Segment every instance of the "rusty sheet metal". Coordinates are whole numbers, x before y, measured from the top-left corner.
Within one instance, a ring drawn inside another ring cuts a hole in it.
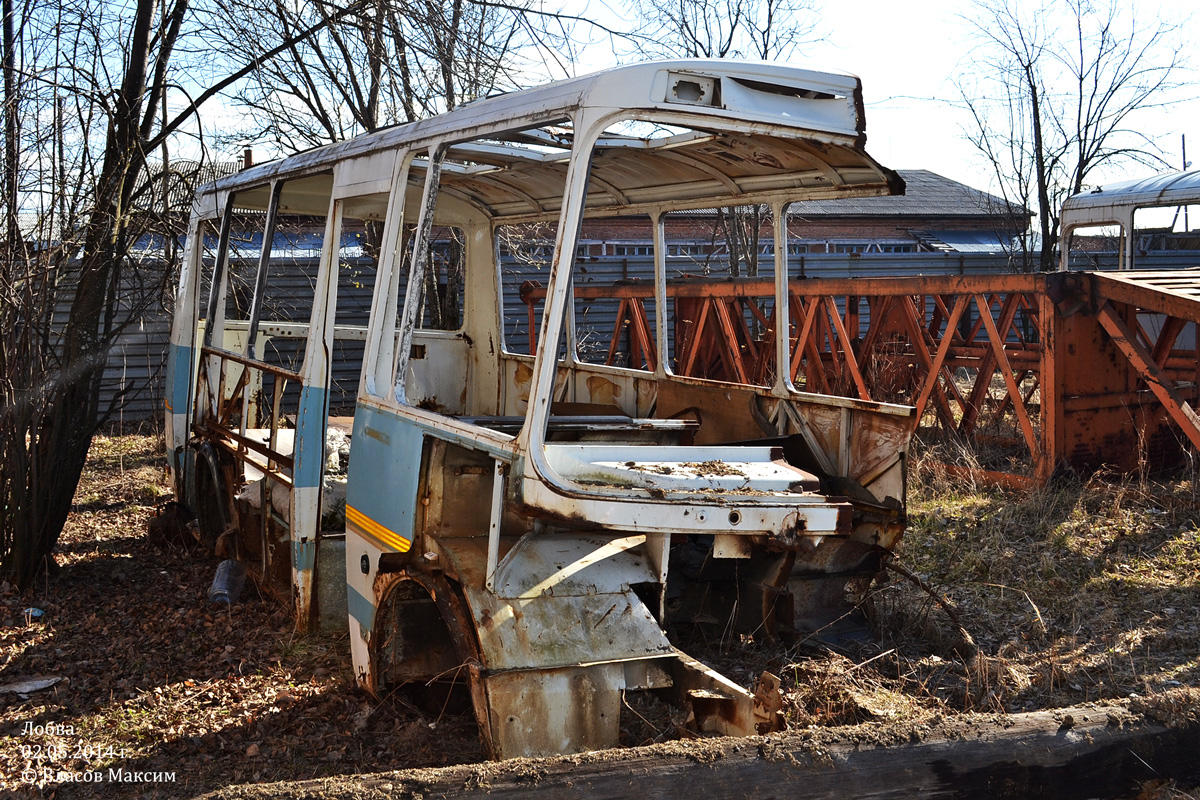
[[[536,756],[610,747],[617,742],[622,691],[639,689],[667,689],[688,712],[688,728],[701,732],[743,736],[777,729],[781,722],[778,682],[765,682],[753,694],[673,647],[647,608],[629,588],[631,583],[655,582],[659,577],[642,552],[645,536],[529,535],[510,549],[497,572],[496,594],[482,588],[481,554],[487,544],[479,538],[438,540],[437,546],[457,572],[478,636],[480,669],[473,673],[486,698],[486,736],[494,757]]]
[[[1144,310],[1152,311],[1195,322],[1200,316],[1200,273],[1195,271],[1179,270],[1150,272],[1132,271],[1113,273],[1085,273],[1092,283],[1091,290],[1094,296],[1123,304],[1134,305]]]
[[[618,546],[603,552],[607,555],[572,573],[571,566],[578,563],[588,546],[575,546],[559,537],[530,535],[522,546],[523,557],[500,562],[497,583],[516,597],[501,597],[485,589],[486,539],[442,539],[438,541],[459,577],[476,626],[483,664],[490,670],[524,670],[656,657],[672,653],[672,646],[645,604],[628,587],[628,581],[653,582],[658,578],[644,558]],[[558,585],[563,596],[548,592]],[[606,546],[592,546],[592,554]]]
[[[621,691],[625,689],[625,671],[620,663],[611,663],[549,670],[531,670],[486,675],[483,681],[489,707],[490,737],[495,758],[546,756],[608,748],[618,740],[621,704]]]
[[[730,736],[746,736],[769,733],[782,728],[782,719],[778,713],[781,702],[778,679],[765,672],[754,694],[750,693],[724,676],[683,652],[676,650],[675,658],[670,663],[673,685],[671,692],[677,704],[690,710],[689,728],[698,732]]]
[[[487,675],[482,680],[490,707],[489,728],[494,756],[501,758],[569,753],[612,747],[618,738],[622,690],[632,688],[628,666],[613,663],[547,670],[531,670]],[[679,650],[670,658],[659,661],[638,662],[656,675],[648,684],[666,688],[677,704],[687,711],[682,727],[695,732],[731,736],[749,736],[783,729],[778,678],[765,672],[751,693]]]
[[[1200,356],[1195,333],[1200,320],[1200,277],[1192,271],[1130,273],[1056,273],[1047,289],[1057,304],[1054,391],[1049,395],[1057,403],[1050,414],[1043,413],[1051,424],[1054,463],[1065,462],[1084,470],[1106,465],[1121,470],[1168,467],[1182,463],[1181,437],[1198,447],[1200,432],[1196,411]]]
[[[507,553],[497,569],[494,592],[499,596],[508,599],[531,599],[545,595],[563,597],[622,592],[634,584],[654,581],[657,577],[645,555],[646,536],[602,536],[571,533],[543,533],[523,536]]]
[[[1099,312],[1099,320],[1116,345],[1147,384],[1163,406],[1196,447],[1200,449],[1200,416],[1187,402],[1164,371],[1111,306],[1107,304]]]

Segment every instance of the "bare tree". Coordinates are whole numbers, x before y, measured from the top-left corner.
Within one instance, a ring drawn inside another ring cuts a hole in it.
[[[25,585],[42,569],[64,523],[99,413],[99,386],[107,353],[117,329],[117,290],[127,269],[128,242],[140,231],[125,218],[142,162],[138,157],[156,121],[152,112],[166,86],[166,70],[188,6],[181,0],[165,8],[148,1],[136,3],[128,18],[107,4],[27,3],[8,12],[6,22],[21,33],[6,37],[6,181],[10,189],[6,211],[6,258],[0,279],[4,300],[0,317],[0,373],[3,408],[0,414],[0,443],[6,456],[0,467],[0,554],[5,575]],[[69,320],[63,328],[54,324],[55,311],[65,306]]]
[[[153,213],[147,158],[180,131],[202,104],[252,72],[253,62],[223,70],[206,48],[203,33],[213,28],[208,6],[194,7],[189,0],[134,0],[120,7],[101,0],[26,0],[5,22],[5,183],[18,189],[6,198],[5,258],[0,267],[0,504],[0,573],[24,586],[53,563],[49,556],[66,520],[91,440],[109,410],[99,407],[104,365],[125,320],[137,318],[139,304],[151,302],[166,273],[147,272],[131,253],[132,244],[165,215]],[[169,117],[162,111],[169,87],[196,87],[189,74],[202,83],[181,109]],[[330,13],[329,21],[300,30],[277,46],[276,52],[356,9],[354,5]],[[267,60],[277,53],[267,50],[256,55]],[[65,307],[65,324],[54,321]]]
[[[627,6],[633,15],[646,21],[637,31],[641,53],[652,56],[702,58],[740,58],[770,60],[789,60],[806,45],[816,41],[817,19],[813,0],[628,0]]]
[[[17,195],[19,164],[19,127],[17,115],[19,104],[17,100],[16,51],[15,10],[13,0],[3,0],[3,39],[2,44],[3,96],[5,125],[4,174],[4,191],[5,195],[4,210],[6,221],[5,237],[10,249],[5,256],[11,259],[14,255],[13,247],[21,238],[18,224]]]
[[[251,60],[265,43],[281,42],[301,28],[322,25],[319,33],[283,48],[277,58],[261,61],[233,97],[243,112],[243,126],[220,137],[228,143],[257,142],[284,154],[335,142],[392,124],[410,122],[456,108],[471,100],[520,86],[529,67],[536,62],[539,74],[546,72],[542,60],[550,52],[569,52],[573,46],[572,30],[585,21],[526,0],[495,2],[488,0],[413,0],[364,0],[356,11],[333,23],[325,0],[217,0],[230,24],[222,29],[224,51]],[[432,258],[426,286],[426,304],[434,325],[457,325],[463,274],[462,261],[453,257]],[[366,223],[367,244],[377,243],[382,231],[380,222]],[[457,252],[458,244],[450,236],[448,253]]]
[[[1033,207],[1038,217],[1037,237],[1028,231],[1018,242],[1024,268],[1052,269],[1056,263],[1061,205],[1066,196],[1084,190],[1092,173],[1103,167],[1137,163],[1160,168],[1166,165],[1154,140],[1135,124],[1142,111],[1176,102],[1183,57],[1179,23],[1159,18],[1146,23],[1137,16],[1136,7],[1110,0],[1047,0],[1036,7],[1017,0],[975,0],[972,12],[964,17],[978,41],[967,76],[958,83],[962,99],[973,121],[965,134],[991,168],[999,192],[1015,215]]]
[[[409,122],[449,110],[478,97],[519,86],[531,45],[566,46],[571,18],[535,10],[529,0],[501,4],[470,0],[388,2],[384,0],[366,0],[357,12],[322,28],[320,33],[283,50],[278,58],[261,62],[233,98],[244,113],[244,128],[226,137],[269,144],[284,154],[340,140],[398,122]],[[327,20],[330,7],[320,0],[220,0],[225,14],[236,23],[224,29],[226,51],[250,57],[266,44],[285,39],[297,30]]]

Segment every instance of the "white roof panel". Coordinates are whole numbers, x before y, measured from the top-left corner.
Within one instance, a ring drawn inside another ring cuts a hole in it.
[[[1200,200],[1200,171],[1170,173],[1132,181],[1121,182],[1099,187],[1089,192],[1074,195],[1064,202],[1064,212],[1112,206],[1134,206],[1138,207],[1179,205]]]
[[[474,102],[436,117],[383,130],[254,167],[205,187],[210,192],[252,187],[326,171],[347,158],[358,159],[387,151],[421,150],[437,143],[450,143],[441,185],[495,217],[542,215],[560,210],[570,148],[576,134],[570,124],[585,117],[607,126],[625,120],[646,133],[602,135],[593,152],[587,203],[591,210],[620,214],[663,204],[698,204],[707,199],[729,197],[738,203],[784,194],[790,199],[848,197],[902,193],[904,181],[866,154],[861,86],[857,77],[759,62],[678,60],[635,64]]]

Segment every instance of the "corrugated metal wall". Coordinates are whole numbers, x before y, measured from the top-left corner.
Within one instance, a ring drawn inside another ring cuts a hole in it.
[[[290,258],[285,262],[273,263],[268,273],[266,299],[262,316],[262,324],[273,322],[308,323],[311,315],[313,295],[319,264],[319,251],[317,255]],[[365,258],[341,258],[335,325],[365,326],[368,321],[375,281],[373,262]],[[334,346],[330,406],[332,411],[350,411],[354,405],[364,349],[364,342],[338,340]],[[304,340],[272,337],[259,357],[267,363],[294,371],[300,370],[304,348]],[[251,264],[233,272],[241,276],[231,284],[239,291],[228,291],[227,318],[248,319],[255,267]],[[284,407],[293,409],[298,401],[299,387],[290,383],[284,393]],[[232,299],[239,296],[236,306]]]
[[[159,259],[140,259],[124,270],[119,305],[114,316],[114,328],[120,331],[109,352],[102,379],[100,413],[109,416],[109,421],[124,424],[161,423],[163,404],[163,386],[170,321],[169,313],[161,305],[164,263]],[[65,284],[59,288],[53,319],[54,331],[60,335],[65,330],[75,294],[73,285]]]

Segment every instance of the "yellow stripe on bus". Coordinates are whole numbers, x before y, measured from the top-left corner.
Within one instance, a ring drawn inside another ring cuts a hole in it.
[[[411,542],[407,539],[382,525],[348,504],[346,510],[346,522],[353,527],[356,532],[375,540],[386,547],[402,552],[407,552],[411,546]]]

